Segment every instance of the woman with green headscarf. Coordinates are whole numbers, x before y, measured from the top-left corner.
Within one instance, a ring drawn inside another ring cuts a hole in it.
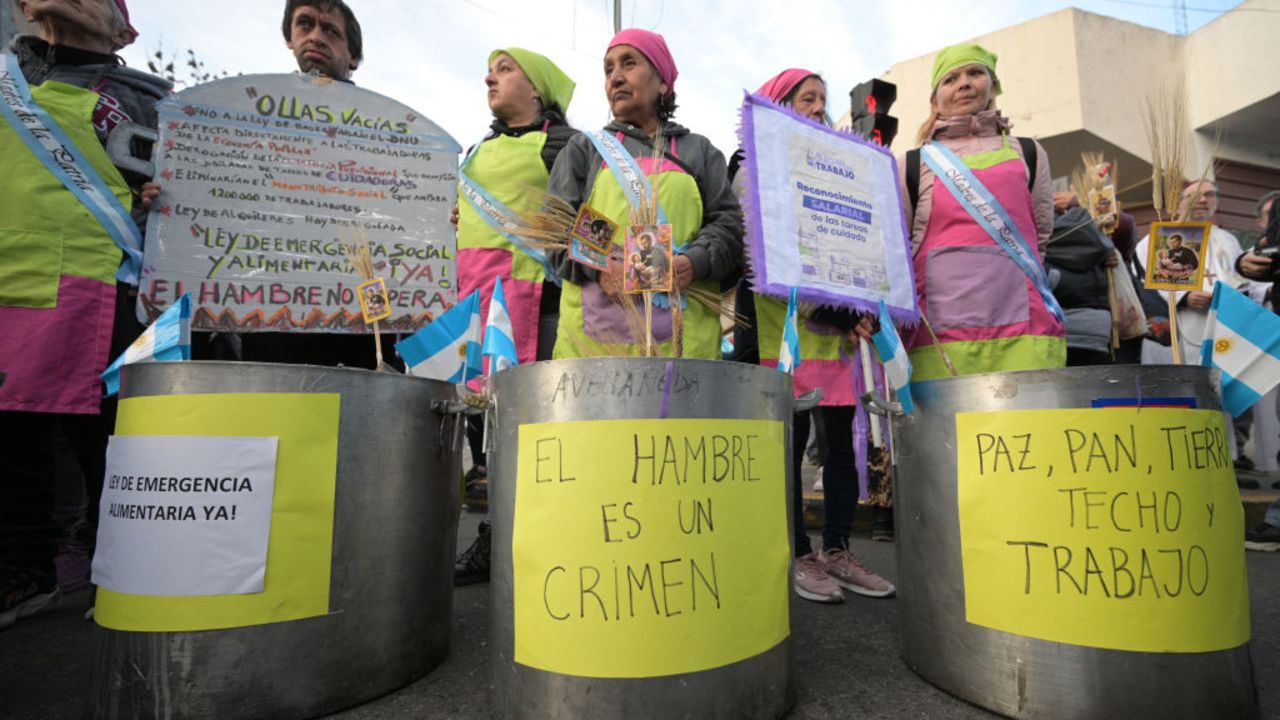
[[[546,57],[528,50],[514,47],[495,50],[489,56],[489,71],[485,78],[488,103],[494,119],[485,138],[468,152],[460,167],[458,222],[459,297],[481,290],[481,316],[485,318],[497,276],[502,278],[520,364],[549,358],[554,341],[555,317],[559,301],[558,281],[541,252],[503,229],[504,221],[538,209],[541,197],[530,189],[545,188],[554,160],[576,132],[566,124],[565,117],[576,84]],[[550,319],[539,332],[539,319],[548,315]]]
[[[555,341],[560,295],[557,276],[542,252],[502,228],[539,207],[553,162],[576,132],[566,124],[565,115],[576,84],[545,56],[522,48],[512,47],[492,51],[488,59],[487,100],[494,119],[485,138],[470,150],[459,168],[459,206],[456,210],[459,298],[480,290],[481,317],[487,317],[497,278],[501,277],[519,363],[527,363],[550,358]],[[455,583],[464,584],[488,580],[489,568],[488,522],[484,522],[477,541],[455,560]],[[473,465],[467,476],[468,484],[486,475],[486,464],[481,423],[471,422],[468,429]]]
[[[1065,364],[1066,351],[1062,310],[1053,296],[1043,265],[1043,245],[1050,235],[1053,220],[1052,193],[1048,157],[1037,141],[1011,137],[1009,121],[994,107],[1001,90],[995,54],[974,43],[944,48],[934,60],[930,116],[918,135],[920,146],[900,159],[901,190],[910,229],[914,269],[921,310],[929,320],[942,348],[960,374],[1060,367]],[[924,323],[906,338],[916,381],[946,376],[947,370]]]

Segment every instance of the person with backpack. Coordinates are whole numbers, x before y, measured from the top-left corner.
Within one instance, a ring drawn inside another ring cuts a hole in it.
[[[1044,246],[1054,227],[1053,194],[1048,158],[1037,141],[1012,136],[1010,122],[994,106],[1002,87],[996,73],[997,55],[973,43],[945,48],[935,58],[932,76],[932,112],[918,134],[919,147],[900,158],[901,189],[910,235],[919,306],[959,374],[1064,367],[1066,356],[1064,315],[1050,288],[1043,263]],[[944,377],[949,374],[924,322],[906,336],[915,381]]]
[[[169,81],[126,67],[117,53],[138,37],[124,0],[94,0],[78,3],[18,2],[20,9],[40,34],[18,36],[0,61],[0,145],[5,171],[0,179],[0,383],[0,630],[55,605],[60,593],[54,558],[61,532],[54,519],[57,479],[65,441],[74,453],[70,461],[83,476],[86,499],[85,521],[77,533],[78,557],[91,557],[110,433],[117,401],[103,398],[101,372],[143,331],[133,312],[140,269],[146,215],[136,201],[147,178],[131,169],[133,156],[109,148],[113,132],[130,133],[129,125],[156,128],[156,104],[173,90]]]

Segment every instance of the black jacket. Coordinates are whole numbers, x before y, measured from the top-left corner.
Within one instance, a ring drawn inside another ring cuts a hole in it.
[[[1045,263],[1059,271],[1060,279],[1053,292],[1064,310],[1083,308],[1110,310],[1107,274],[1103,261],[1114,248],[1110,240],[1100,231],[1087,211],[1078,207],[1074,207],[1055,217],[1053,232],[1045,247]]]

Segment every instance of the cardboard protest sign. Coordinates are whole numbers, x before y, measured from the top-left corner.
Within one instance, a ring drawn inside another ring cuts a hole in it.
[[[896,321],[916,322],[918,315],[908,235],[902,212],[896,161],[885,148],[806,119],[761,97],[748,96],[743,105],[740,138],[745,156],[739,176],[743,182],[748,254],[756,292],[784,300],[795,286],[800,301],[877,313],[882,299]]]
[[[387,279],[390,316],[381,329],[397,332],[414,332],[456,302],[456,240],[447,217],[456,200],[458,144],[439,126],[398,102],[352,85],[304,74],[240,76],[203,84],[174,95],[157,105],[160,137],[155,153],[156,179],[163,189],[149,219],[138,309],[140,318],[152,318],[184,292],[190,292],[195,304],[193,327],[198,330],[316,332],[368,332],[343,244],[368,239],[376,274]]]
[[[93,584],[115,591],[139,595],[186,596],[255,593],[263,589],[274,485],[277,443],[276,437],[117,436],[110,438],[93,569]]]
[[[587,677],[640,678],[695,672],[729,665],[773,648],[789,635],[789,544],[787,536],[784,429],[781,422],[758,420],[627,420],[529,424],[520,426],[512,549],[514,590],[515,662],[551,672]]]
[[[1124,651],[1176,653],[1212,652],[1237,647],[1249,641],[1250,625],[1243,537],[1243,514],[1221,411],[1147,407],[957,413],[958,500],[967,622],[1042,640]]]
[[[111,629],[140,632],[181,632],[257,625],[325,615],[329,610],[340,396],[335,394],[248,393],[244,394],[171,395],[127,398],[120,402],[116,436],[277,437],[273,503],[271,511],[264,584],[260,593],[198,596],[158,596],[121,593],[101,586],[96,597],[95,622]],[[155,517],[137,522],[167,523]]]

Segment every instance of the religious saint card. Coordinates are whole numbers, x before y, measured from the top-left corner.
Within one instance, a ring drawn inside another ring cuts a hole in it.
[[[376,278],[356,286],[364,322],[368,324],[390,317],[392,314],[384,279]]]
[[[667,224],[655,225],[634,225],[628,227],[623,255],[624,269],[624,293],[656,292],[670,292],[672,288],[673,251],[672,246],[672,226]]]
[[[587,266],[600,270],[608,270],[610,249],[619,225],[587,205],[583,203],[575,220],[572,234],[570,255],[573,260]]]
[[[1193,291],[1202,289],[1204,272],[1204,259],[1210,232],[1210,224],[1194,222],[1158,222],[1151,225],[1146,271],[1146,288],[1151,289]]]
[[[1115,229],[1118,220],[1115,185],[1106,185],[1090,191],[1088,200],[1089,202],[1088,209],[1095,222],[1105,232],[1109,234]]]

